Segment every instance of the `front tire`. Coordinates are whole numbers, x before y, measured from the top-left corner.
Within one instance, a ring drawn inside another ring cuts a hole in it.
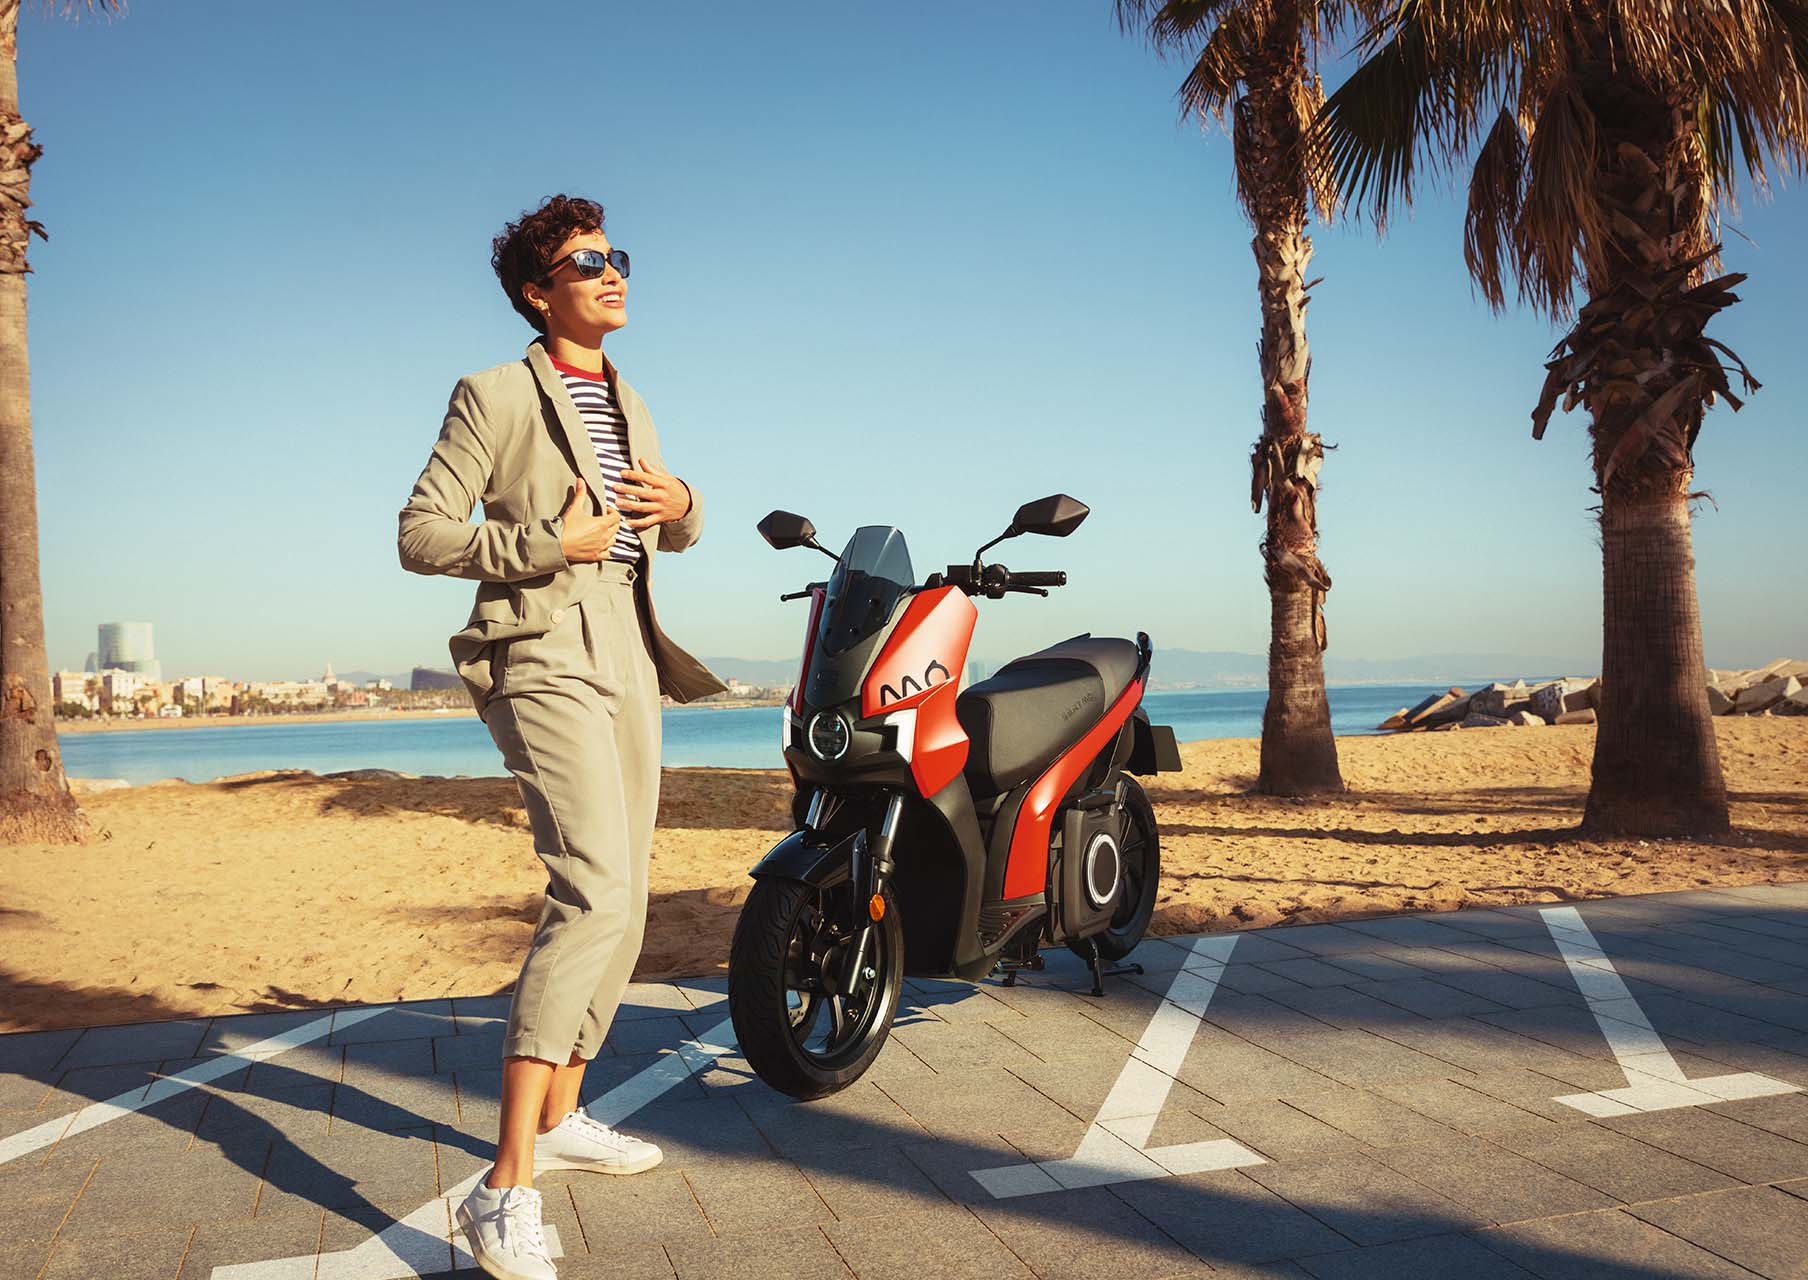
[[[1122,800],[1119,846],[1122,863],[1118,901],[1108,926],[1101,932],[1069,943],[1070,950],[1089,960],[1091,945],[1096,941],[1102,960],[1115,963],[1128,955],[1143,938],[1151,921],[1158,894],[1161,876],[1158,826],[1151,803],[1138,780],[1129,775],[1119,775]]]
[[[875,923],[864,966],[875,973],[848,995],[835,995],[825,988],[836,980],[852,949],[852,938],[844,935],[854,888],[850,881],[823,890],[796,880],[762,879],[756,883],[740,913],[731,947],[728,998],[740,1049],[761,1079],[779,1091],[804,1101],[836,1092],[857,1080],[875,1060],[887,1037],[899,1000],[903,975],[903,936],[895,905],[888,891],[882,918]]]

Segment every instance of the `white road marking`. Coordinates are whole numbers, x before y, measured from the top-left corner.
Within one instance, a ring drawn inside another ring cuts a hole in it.
[[[348,1249],[317,1255],[311,1255],[214,1267],[210,1280],[401,1280],[451,1269],[475,1269],[476,1263],[452,1225],[452,1210],[489,1171],[486,1166],[377,1234]],[[587,1105],[589,1115],[613,1126],[736,1047],[731,1019],[724,1019]],[[549,1223],[544,1229],[551,1257],[563,1256],[557,1233]]]
[[[1574,907],[1541,908],[1542,917],[1628,1082],[1624,1088],[1557,1096],[1554,1100],[1593,1116],[1602,1117],[1702,1105],[1723,1101],[1798,1092],[1799,1087],[1752,1071],[1688,1080]]]
[[[341,1027],[348,1027],[387,1011],[393,1006],[379,1006],[365,1009],[339,1010],[231,1053],[219,1055],[184,1070],[85,1107],[25,1131],[0,1139],[0,1165],[177,1095],[186,1090],[331,1033],[337,1016]]]
[[[1264,1158],[1233,1140],[1221,1139],[1151,1148],[1146,1145],[1238,938],[1232,934],[1196,938],[1188,964],[1178,973],[1073,1156],[1062,1160],[1033,1162],[972,1171],[972,1176],[997,1199],[1265,1163]]]

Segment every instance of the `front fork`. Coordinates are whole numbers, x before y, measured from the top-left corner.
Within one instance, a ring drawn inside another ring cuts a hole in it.
[[[852,995],[858,987],[877,976],[867,971],[866,961],[879,912],[885,909],[884,891],[894,868],[892,853],[903,807],[902,792],[891,792],[877,838],[865,846],[863,857],[861,844],[856,843],[851,850],[852,918],[846,923],[854,938],[847,962],[838,975],[838,994]],[[819,790],[812,799],[806,824],[814,828],[821,816],[826,792]]]

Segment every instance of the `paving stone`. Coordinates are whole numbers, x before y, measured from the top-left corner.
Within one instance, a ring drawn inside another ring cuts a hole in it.
[[[335,1133],[349,1126],[386,1131],[411,1129],[430,1124],[453,1124],[457,1122],[457,1100],[451,1078],[429,1075],[422,1078],[409,1078],[368,1081],[363,1088],[348,1084],[334,1085],[330,1127]]]
[[[1128,1062],[1129,1053],[1121,1053],[1092,1059],[1020,1064],[1009,1069],[1012,1074],[1075,1117],[1089,1123],[1098,1113]],[[1177,1081],[1169,1087],[1164,1106],[1193,1109],[1210,1108],[1218,1105],[1213,1099],[1186,1084]]]
[[[1275,961],[1258,967],[1263,971],[1282,977],[1295,984],[1314,987],[1343,986],[1362,979],[1362,975],[1354,973],[1351,969],[1340,967],[1314,957],[1306,957],[1294,960]]]
[[[1436,914],[1424,917],[1430,922],[1446,927],[1491,938],[1526,937],[1544,937],[1549,933],[1542,919],[1534,913],[1523,913],[1483,908]]]
[[[649,1054],[675,1048],[694,1035],[681,1016],[675,1013],[667,1016],[655,1016],[616,1022],[610,1027],[605,1044],[615,1054],[631,1056]]]
[[[492,1030],[499,1024],[506,1022],[512,1002],[512,995],[501,994],[481,997],[453,997],[452,1002],[456,1029],[459,1034],[466,1034],[473,1031]],[[632,983],[623,1004],[631,997],[635,987]]]
[[[1395,944],[1418,947],[1432,947],[1466,940],[1471,936],[1467,931],[1454,930],[1447,925],[1423,916],[1397,916],[1387,918],[1347,921],[1344,926],[1352,931]]]
[[[0,1200],[6,1205],[6,1230],[9,1247],[49,1240],[56,1234],[96,1169],[97,1157],[84,1161],[68,1160],[47,1166],[16,1164],[0,1166]]]
[[[1504,1279],[1534,1275],[1486,1248],[1471,1234],[1449,1234],[1335,1253],[1302,1259],[1299,1264],[1319,1280],[1442,1280],[1455,1275],[1476,1275]]]
[[[143,1097],[150,1084],[159,1078],[159,1062],[99,1066],[73,1069],[60,1074],[54,1087],[42,1097],[38,1109],[43,1120],[75,1112],[102,1101],[128,1105]]]
[[[1296,1108],[1370,1146],[1408,1145],[1441,1140],[1454,1140],[1459,1136],[1456,1131],[1417,1112],[1372,1092],[1348,1086],[1289,1096],[1286,1100]]]
[[[818,1151],[798,1161],[802,1172],[839,1221],[844,1223],[880,1217],[914,1215],[950,1207],[952,1201],[905,1155],[901,1146],[847,1151]]]
[[[333,1011],[313,1009],[219,1017],[212,1020],[197,1052],[200,1056],[239,1052],[286,1032],[292,1032],[324,1021],[326,1028],[317,1039],[324,1041],[330,1031]]]
[[[1292,1059],[1258,1046],[1221,1029],[1206,1025],[1196,1033],[1177,1077],[1212,1100],[1228,1104],[1279,1097],[1292,1093],[1323,1089],[1333,1083],[1330,1078]]]
[[[665,1243],[707,1239],[711,1236],[709,1223],[682,1171],[661,1167],[630,1177],[573,1175],[566,1184],[591,1252],[605,1255],[624,1245]]]
[[[1314,924],[1281,928],[1261,935],[1264,939],[1294,949],[1296,954],[1301,953],[1319,957],[1374,950],[1388,944],[1383,940],[1334,924]],[[1255,954],[1240,943],[1232,959],[1261,963],[1277,957]]]
[[[73,1028],[34,1032],[19,1032],[0,1035],[0,1072],[19,1074],[42,1074],[57,1066],[66,1053],[83,1036],[82,1028]]]
[[[925,1140],[931,1135],[885,1091],[871,1081],[861,1080],[839,1092],[811,1102],[786,1101],[741,1105],[750,1120],[776,1152],[796,1160],[807,1152],[895,1146],[901,1143]]]
[[[330,1046],[320,1041],[291,1049],[279,1055],[254,1059],[247,1078],[246,1088],[255,1091],[270,1092],[293,1088],[302,1083],[337,1083],[344,1079],[346,1050],[344,1046]]]
[[[1755,1187],[1634,1206],[1629,1212],[1669,1233],[1767,1277],[1800,1277],[1808,1273],[1808,1215],[1801,1210],[1803,1202],[1770,1187]]]
[[[1372,1157],[1499,1224],[1615,1206],[1617,1202],[1609,1196],[1480,1139],[1464,1137],[1407,1147],[1388,1147],[1375,1150]]]
[[[1808,1143],[1808,1094],[1795,1093],[1784,1095],[1747,1099],[1717,1104],[1707,1109],[1760,1129],[1799,1142]]]
[[[1505,1006],[1428,977],[1353,983],[1352,990],[1431,1018],[1446,1018],[1499,1012]]]
[[[1547,1130],[1553,1126],[1552,1119],[1509,1103],[1454,1080],[1427,1080],[1398,1083],[1381,1083],[1370,1086],[1372,1091],[1462,1133],[1477,1135],[1518,1129]]]
[[[568,1252],[555,1263],[560,1280],[670,1280],[675,1274],[672,1261],[666,1249],[658,1245],[637,1244],[618,1247],[605,1254],[572,1255]]]
[[[1751,1273],[1618,1209],[1568,1216],[1477,1231],[1471,1238],[1532,1274],[1552,1280],[1645,1280],[1659,1276],[1672,1280],[1749,1280]],[[1490,1266],[1477,1266],[1471,1274],[1492,1275]]]
[[[417,1204],[438,1194],[433,1133],[430,1128],[384,1132],[349,1127],[342,1132],[323,1135],[299,1135],[275,1147],[263,1172],[266,1187],[258,1202],[282,1209],[301,1202],[329,1209],[352,1209],[366,1206],[374,1197],[405,1189],[418,1194]]]
[[[1789,1034],[1791,1029],[1777,1023],[1744,1016],[1728,1009],[1668,994],[1654,995],[1636,991],[1635,996],[1640,1008],[1657,1032],[1667,1040],[1715,1040],[1758,1043]]]
[[[1494,1135],[1494,1143],[1626,1203],[1634,1203],[1729,1188],[1733,1181],[1727,1176],[1685,1157],[1636,1140],[1635,1138],[1592,1122],[1579,1120],[1544,1131],[1525,1130]]]
[[[1634,1138],[1718,1170],[1747,1183],[1761,1183],[1808,1176],[1808,1145],[1753,1127],[1701,1106],[1604,1119],[1599,1123]]]
[[[1331,956],[1326,962],[1327,966],[1347,975],[1339,981],[1345,984],[1353,981],[1396,980],[1425,977],[1426,969],[1402,958],[1374,953],[1350,953]]]
[[[1381,1001],[1343,985],[1272,992],[1270,998],[1329,1026],[1344,1029],[1361,1029],[1384,1035],[1395,1024],[1412,1023],[1428,1026],[1433,1024],[1421,1015]]]
[[[1575,1056],[1614,1061],[1614,1056],[1593,1014],[1587,1008],[1552,1007],[1536,1010],[1518,1010],[1478,1015],[1483,1022],[1553,1046]]]
[[[769,1144],[734,1101],[724,1098],[663,1100],[639,1109],[621,1125],[634,1135],[661,1146],[666,1167],[688,1169],[721,1165],[762,1165],[776,1158]]]
[[[329,1044],[353,1044],[426,1038],[456,1034],[456,1027],[451,999],[397,1004],[374,1016],[360,1017],[365,1007],[341,1010],[336,1013]]]
[[[953,1140],[995,1136],[1010,1127],[1061,1123],[1072,1113],[1012,1073],[997,1068],[970,1073],[951,1089],[946,1079],[929,1083],[885,1086],[886,1093],[926,1132],[938,1138]]]
[[[1280,1160],[1322,1152],[1345,1152],[1357,1150],[1361,1145],[1356,1138],[1282,1101],[1274,1100],[1225,1106],[1211,1105],[1197,1109],[1196,1114],[1230,1137],[1271,1160]]]
[[[1226,966],[1219,978],[1220,989],[1251,994],[1268,994],[1279,991],[1300,991],[1308,989],[1295,980],[1282,976],[1263,966],[1252,964],[1233,964]]]
[[[1585,1000],[1572,981],[1567,981],[1561,986],[1515,973],[1502,972],[1453,973],[1440,975],[1437,982],[1508,1008],[1536,1009],[1559,1005],[1585,1007]]]
[[[938,1022],[894,1029],[891,1036],[937,1072],[956,1073],[975,1066],[1004,1065],[1024,1061],[1028,1051],[996,1027],[983,1022],[954,1025]]]
[[[190,1226],[156,1228],[124,1234],[90,1235],[76,1238],[62,1237],[58,1239],[38,1280],[92,1280],[100,1276],[127,1277],[174,1277],[181,1265],[194,1228]]]
[[[239,1146],[256,1142],[273,1142],[300,1134],[325,1135],[334,1086],[318,1082],[268,1097],[246,1091],[216,1093],[209,1097],[195,1133],[197,1142],[220,1146]]]
[[[370,1200],[325,1215],[320,1246],[322,1258],[358,1248],[383,1231],[392,1231],[387,1242],[403,1264],[409,1264],[418,1275],[440,1275],[452,1271],[453,1252],[449,1240],[451,1228],[450,1207],[442,1200],[432,1202],[437,1210],[435,1228],[421,1229],[414,1224],[394,1230],[400,1222],[423,1208],[422,1199],[396,1194],[378,1194]],[[545,1221],[556,1222],[557,1207],[548,1196],[543,1210]],[[388,1259],[389,1266],[382,1269],[391,1274],[409,1275]],[[335,1266],[322,1262],[322,1270],[331,1274]]]
[[[905,1145],[902,1150],[907,1159],[920,1170],[950,1201],[971,1206],[990,1206],[999,1202],[972,1177],[973,1170],[995,1168],[1021,1162],[1023,1153],[998,1137],[975,1135],[963,1141],[938,1141]]]
[[[1215,1267],[1222,1262],[1264,1262],[1343,1248],[1348,1243],[1342,1235],[1236,1169],[1117,1184],[1110,1191],[1194,1254]]]
[[[1020,1018],[1017,1022],[997,1024],[1001,1033],[1026,1049],[1035,1061],[1007,1064],[1013,1069],[1023,1066],[1032,1067],[1039,1063],[1065,1062],[1069,1060],[1127,1059],[1135,1044],[1093,1020],[1075,1013],[1051,1014]]]
[[[428,1036],[414,1038],[376,1042],[356,1042],[345,1045],[345,1066],[339,1083],[360,1087],[378,1087],[387,1082],[433,1076],[432,1038]]]
[[[286,1258],[307,1258],[308,1275],[312,1275],[312,1260],[318,1249],[325,1211],[317,1207],[303,1206],[249,1220],[201,1224],[194,1231],[177,1280],[212,1280],[214,1268]]]
[[[813,1229],[774,1230],[755,1236],[670,1245],[666,1249],[679,1280],[847,1280],[852,1274],[822,1231]]]
[[[82,1238],[116,1236],[122,1222],[130,1222],[138,1229],[186,1227],[205,1222],[251,1218],[258,1195],[259,1171],[244,1169],[225,1154],[209,1149],[172,1153],[147,1167],[145,1162],[124,1157],[103,1157],[62,1229],[59,1237]]]
[[[1236,938],[1227,962],[1255,964],[1319,954],[1317,950],[1308,948],[1298,940],[1307,932],[1307,927],[1251,931],[1235,931],[1211,936],[1219,938]],[[1331,926],[1324,926],[1348,940],[1351,946],[1363,946],[1360,938]],[[1334,948],[1341,944],[1333,941],[1329,944]],[[1174,939],[1179,942],[1192,939]],[[1320,946],[1328,945],[1321,940]]]
[[[904,1213],[885,1219],[838,1223],[822,1229],[840,1256],[861,1280],[944,1280],[1009,1280],[1012,1276],[1030,1280],[1033,1274],[970,1210],[944,1201],[942,1208]]]
[[[1486,1217],[1441,1195],[1363,1153],[1313,1159],[1286,1161],[1249,1167],[1242,1172],[1359,1245],[1368,1245],[1454,1231],[1484,1223]]]
[[[77,1068],[124,1063],[156,1063],[170,1059],[196,1056],[211,1020],[199,1019],[87,1028],[56,1064],[65,1071]]]
[[[1365,1085],[1373,1083],[1445,1078],[1451,1072],[1450,1064],[1364,1030],[1328,1029],[1308,1034],[1269,1036],[1263,1046],[1332,1080],[1348,1084]]]
[[[1104,1186],[994,1202],[972,1209],[1000,1240],[1042,1280],[1094,1280],[1102,1274],[1127,1279],[1166,1277],[1197,1264],[1195,1256]]]
[[[731,1235],[814,1222],[832,1222],[835,1216],[794,1163],[773,1158],[758,1165],[722,1165],[689,1167],[683,1173],[716,1235]]]
[[[995,999],[984,987],[964,984],[962,990],[927,993],[906,993],[901,1011],[927,1012],[947,1023],[986,1022],[1009,1024],[1022,1021],[1025,1015],[1005,1002]]]
[[[474,1030],[451,1036],[437,1037],[432,1042],[434,1072],[442,1075],[461,1070],[482,1069],[500,1069],[503,1063],[502,1046],[502,1034],[500,1030]]]
[[[497,1126],[492,1126],[478,1133],[460,1127],[433,1125],[430,1132],[434,1148],[437,1189],[440,1194],[448,1193],[474,1174],[485,1172],[495,1159]],[[549,1173],[545,1177],[563,1176]],[[612,1177],[611,1181],[626,1180]]]
[[[33,1127],[46,1117],[34,1114],[51,1090],[48,1078],[36,1078],[24,1075],[0,1073],[0,1135]]]

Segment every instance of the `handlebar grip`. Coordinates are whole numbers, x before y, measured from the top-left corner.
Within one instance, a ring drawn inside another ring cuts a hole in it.
[[[1067,585],[1067,575],[1065,571],[1028,571],[1010,573],[1008,581],[1011,586],[1057,587]]]

